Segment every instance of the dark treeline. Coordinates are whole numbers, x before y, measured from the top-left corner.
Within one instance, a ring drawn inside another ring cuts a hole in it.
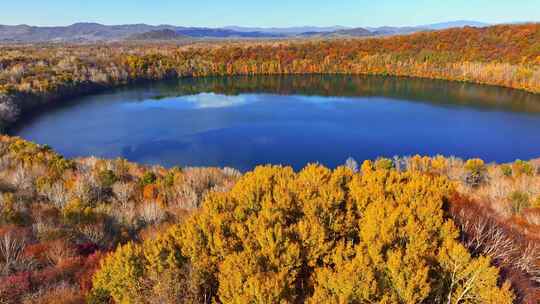
[[[483,109],[497,109],[509,111],[528,113],[540,113],[540,96],[523,91],[491,86],[480,86],[475,84],[413,78],[374,76],[308,74],[306,75],[267,75],[216,77],[185,78],[167,81],[165,84],[153,83],[141,87],[145,90],[150,90],[158,94],[156,99],[213,92],[228,95],[234,95],[250,93],[263,93],[283,95],[292,95],[335,96],[352,97],[356,96],[371,97],[405,98],[414,101],[438,104],[456,104]]]

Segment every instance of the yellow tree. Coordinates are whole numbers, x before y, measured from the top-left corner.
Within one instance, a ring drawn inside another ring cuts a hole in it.
[[[319,165],[310,165],[297,174],[290,168],[275,166],[259,167],[245,175],[229,192],[208,194],[202,207],[183,223],[174,226],[155,240],[146,241],[141,248],[133,245],[122,247],[103,264],[94,281],[96,287],[108,293],[117,301],[134,301],[137,297],[158,299],[162,302],[191,303],[195,301],[226,303],[446,303],[512,303],[513,297],[508,285],[498,286],[498,270],[484,257],[473,258],[457,240],[458,231],[443,209],[444,200],[453,192],[453,185],[445,178],[413,171],[401,173],[380,161],[375,163],[365,162],[358,174],[344,167],[332,171]],[[138,282],[145,282],[144,288],[139,288]]]

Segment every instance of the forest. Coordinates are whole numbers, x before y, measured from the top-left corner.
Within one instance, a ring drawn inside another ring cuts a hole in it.
[[[351,159],[333,170],[314,163],[297,172],[286,166],[260,166],[244,174],[233,168],[167,168],[131,163],[124,159],[65,158],[47,146],[0,134],[0,303],[479,303],[516,303],[537,304],[540,300],[540,160],[519,160],[506,164],[488,164],[479,159],[413,156],[358,161]],[[136,82],[217,75],[362,74],[429,78],[494,85],[540,94],[540,24],[528,24],[456,29],[380,38],[293,41],[203,42],[189,45],[116,43],[85,45],[0,45],[0,128],[6,130],[30,112],[59,104],[70,98]],[[205,85],[232,92],[251,89],[230,87],[211,80]],[[281,90],[291,91],[291,84],[282,83]],[[308,82],[294,88],[314,86]]]
[[[485,28],[465,28],[380,38],[358,39],[241,42],[200,42],[186,45],[170,44],[137,44],[121,43],[86,45],[71,45],[53,44],[0,46],[0,128],[5,128],[22,113],[45,104],[57,102],[67,98],[139,81],[158,80],[170,78],[225,75],[316,74],[361,74],[418,77],[468,82],[508,87],[536,93],[540,93],[540,24],[494,26]]]
[[[367,161],[360,165],[351,159],[335,170],[312,164],[299,172],[280,166],[262,166],[243,174],[232,168],[170,168],[141,166],[122,159],[106,160],[91,158],[67,160],[50,149],[21,139],[5,136],[0,139],[0,204],[0,252],[1,262],[0,295],[5,303],[237,303],[350,303],[537,303],[539,298],[540,268],[540,161],[517,161],[510,164],[485,164],[482,160],[418,156]]]

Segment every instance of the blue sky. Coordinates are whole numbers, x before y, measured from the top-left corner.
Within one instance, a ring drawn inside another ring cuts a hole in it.
[[[393,0],[335,0],[329,1],[313,0],[148,0],[4,0],[0,12],[0,24],[63,25],[84,21],[111,24],[139,23],[218,27],[228,25],[259,26],[287,26],[316,25],[320,26],[339,25],[350,26],[415,25],[456,20],[473,20],[496,23],[523,21],[540,21],[540,0]]]

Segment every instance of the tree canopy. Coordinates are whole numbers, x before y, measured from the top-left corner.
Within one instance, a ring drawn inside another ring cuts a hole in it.
[[[242,177],[230,192],[210,193],[200,209],[184,222],[173,226],[165,233],[140,245],[129,243],[105,259],[95,278],[92,299],[110,297],[119,303],[147,303],[159,299],[165,302],[187,303],[216,301],[222,303],[512,303],[513,296],[508,283],[498,285],[499,271],[490,265],[490,260],[482,256],[473,257],[457,240],[458,230],[451,219],[447,218],[443,207],[454,186],[447,178],[412,172],[400,172],[374,165],[368,160],[357,174],[345,166],[332,170],[319,165],[310,165],[297,174],[289,167],[270,166],[260,167]]]

